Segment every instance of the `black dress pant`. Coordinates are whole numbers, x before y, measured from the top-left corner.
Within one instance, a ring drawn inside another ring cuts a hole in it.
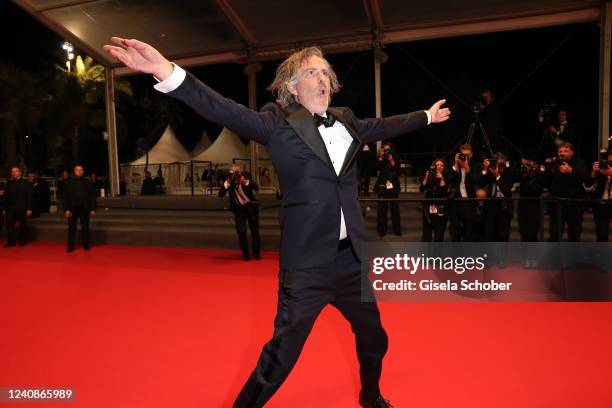
[[[425,207],[423,210],[422,231],[422,242],[432,242],[432,237],[434,242],[444,242],[444,235],[448,219],[448,215],[444,214],[444,215],[428,213],[428,204],[424,203]]]
[[[80,219],[81,225],[81,234],[82,244],[83,248],[90,248],[90,234],[89,227],[90,215],[89,211],[82,209],[76,209],[73,211],[71,211],[72,215],[68,220],[68,247],[73,249],[75,247],[76,233],[78,220]]]
[[[377,230],[380,235],[387,235],[388,221],[387,216],[389,210],[391,214],[393,231],[395,235],[401,235],[402,233],[400,218],[399,201],[379,201],[377,204]],[[384,196],[379,195],[379,199],[392,198],[398,198],[400,195]]]
[[[250,257],[247,235],[247,222],[251,232],[252,244],[252,255],[256,257],[260,257],[260,245],[259,222],[259,210],[256,204],[249,203],[234,210],[235,224],[240,246],[244,257],[246,258]]]
[[[518,204],[518,220],[519,230],[522,242],[538,242],[538,236],[541,220],[540,204],[539,200],[520,200]]]
[[[561,240],[563,235],[563,231],[566,223],[568,230],[568,241],[573,242],[580,242],[581,238],[582,227],[584,208],[582,203],[568,202],[552,202],[550,208],[550,216],[549,233],[551,242],[557,242]]]
[[[598,242],[608,242],[609,238],[610,224],[610,220],[612,212],[612,202],[608,203],[602,204],[593,204],[593,210],[594,220],[596,228],[596,236]]]
[[[486,203],[484,209],[484,240],[487,242],[505,242],[509,241],[510,228],[512,215],[512,205],[508,202],[501,202],[491,201]]]
[[[27,216],[26,211],[18,211],[7,209],[6,212],[6,232],[7,236],[6,241],[9,244],[15,244],[17,241],[16,227],[16,223],[19,222],[18,239],[20,245],[25,245],[27,241]]]
[[[280,270],[279,281],[277,313],[274,322],[274,333],[272,338],[264,347],[254,370],[234,403],[234,408],[255,408],[264,406],[288,376],[300,354],[317,316],[326,305],[330,304],[337,308],[350,323],[355,335],[357,354],[360,365],[360,374],[362,393],[365,398],[373,398],[380,393],[379,386],[383,358],[386,352],[388,341],[386,333],[382,326],[376,302],[361,302],[361,265],[350,246],[339,251],[334,261],[329,265],[304,269]],[[371,286],[367,286],[370,293],[363,295],[372,298]],[[324,366],[320,372],[325,373]]]
[[[475,201],[454,201],[450,207],[451,212],[450,217],[450,233],[453,242],[458,242],[462,240],[469,242],[474,242],[477,238],[475,232],[476,223],[477,219]]]

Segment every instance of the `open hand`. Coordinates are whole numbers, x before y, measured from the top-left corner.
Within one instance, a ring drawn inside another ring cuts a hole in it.
[[[446,99],[442,99],[433,104],[431,108],[428,110],[431,115],[431,123],[438,123],[443,122],[449,119],[451,112],[449,108],[441,108],[442,105],[446,103]]]
[[[110,38],[116,45],[105,45],[103,48],[117,60],[133,70],[154,75],[156,77],[161,80],[166,79],[173,72],[173,66],[165,57],[149,44],[133,39],[125,39],[117,37]]]

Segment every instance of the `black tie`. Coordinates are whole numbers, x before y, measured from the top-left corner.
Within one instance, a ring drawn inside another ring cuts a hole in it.
[[[333,115],[328,112],[327,117],[323,117],[315,113],[314,116],[315,125],[317,128],[322,125],[324,125],[327,129],[327,127],[331,127],[335,123],[336,119]]]

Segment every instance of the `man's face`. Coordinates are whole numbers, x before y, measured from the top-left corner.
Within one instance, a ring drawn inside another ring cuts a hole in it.
[[[489,91],[485,91],[481,93],[481,96],[485,104],[485,105],[489,105],[493,100],[493,96],[491,92]]]
[[[93,181],[94,181],[98,178],[97,177],[95,173],[91,173],[90,175],[90,179]],[[150,173],[149,174],[150,176]]]
[[[22,174],[20,169],[18,167],[14,167],[12,168],[11,169],[11,176],[13,179],[17,179],[21,177]]]
[[[564,158],[569,160],[570,159],[573,157],[574,152],[571,148],[567,147],[560,147],[558,150],[558,154],[559,156],[563,156]]]
[[[79,166],[76,166],[74,169],[74,175],[79,178],[83,176],[84,172],[84,171],[83,167]]]
[[[565,122],[567,119],[567,112],[565,111],[560,111],[558,114],[558,120],[561,124],[561,122]]]
[[[326,111],[329,105],[330,99],[330,88],[329,67],[325,60],[317,56],[312,56],[303,62],[298,72],[297,84],[288,86],[290,91],[296,97],[297,101],[312,113],[323,115]]]
[[[460,152],[461,154],[465,155],[467,159],[466,161],[468,161],[470,160],[472,155],[472,151],[468,149],[461,149]]]

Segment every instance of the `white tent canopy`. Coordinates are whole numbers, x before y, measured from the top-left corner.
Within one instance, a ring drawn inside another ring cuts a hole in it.
[[[196,156],[192,157],[192,160],[197,161],[209,161],[217,165],[227,165],[233,163],[233,159],[250,159],[248,146],[244,145],[237,135],[225,127],[223,129],[215,141],[205,150]]]
[[[177,138],[173,130],[169,124],[158,141],[148,152],[148,164],[155,164],[170,163],[190,160],[190,155]],[[146,165],[147,155],[145,154],[136,160],[127,164],[132,165]]]
[[[204,130],[200,139],[196,145],[191,151],[191,156],[192,158],[197,156],[203,152],[209,147],[211,146],[211,143],[209,138],[206,132]]]

